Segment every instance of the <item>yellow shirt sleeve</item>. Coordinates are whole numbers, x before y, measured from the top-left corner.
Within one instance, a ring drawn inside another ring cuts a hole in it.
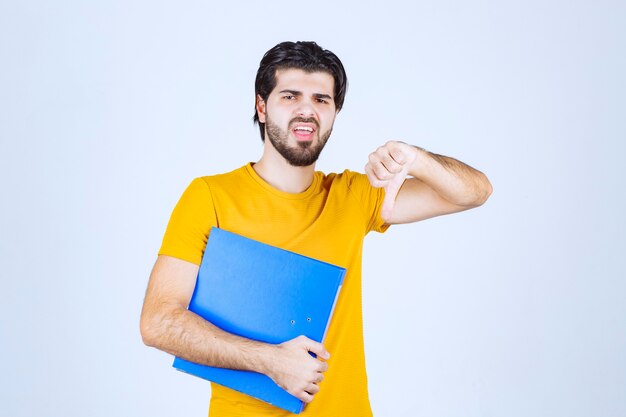
[[[199,265],[205,249],[211,227],[218,225],[210,189],[208,183],[202,178],[195,178],[183,193],[172,213],[158,254],[175,257]]]

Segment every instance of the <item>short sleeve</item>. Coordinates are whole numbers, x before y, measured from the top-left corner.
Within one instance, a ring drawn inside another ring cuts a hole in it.
[[[201,262],[211,227],[218,225],[209,185],[204,178],[195,178],[183,193],[172,213],[158,254],[175,257],[199,265]]]
[[[385,194],[384,188],[376,188],[372,187],[366,175],[345,170],[344,174],[348,175],[348,185],[350,192],[358,201],[363,210],[364,217],[367,223],[366,228],[366,232],[373,231],[383,233],[389,228],[389,224],[385,223],[381,216],[382,206],[384,200]]]

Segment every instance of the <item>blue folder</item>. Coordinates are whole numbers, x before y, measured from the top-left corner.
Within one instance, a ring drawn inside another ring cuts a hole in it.
[[[346,270],[340,267],[278,248],[217,228],[212,228],[200,267],[195,289],[190,302],[189,309],[224,330],[237,335],[263,342],[277,344],[304,335],[315,341],[322,342],[326,333]],[[172,366],[177,369],[244,393],[296,414],[302,411],[304,403],[281,388],[269,377],[259,373],[206,366],[198,364],[176,357]]]

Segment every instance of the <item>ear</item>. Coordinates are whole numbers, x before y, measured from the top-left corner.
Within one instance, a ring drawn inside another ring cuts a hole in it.
[[[260,123],[266,123],[266,104],[264,100],[262,99],[260,95],[257,95],[256,100],[256,107],[258,118]]]

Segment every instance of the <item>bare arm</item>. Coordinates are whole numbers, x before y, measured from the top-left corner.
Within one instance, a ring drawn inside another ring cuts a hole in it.
[[[383,219],[390,224],[406,223],[413,222],[436,216],[458,212],[482,205],[488,198],[492,191],[491,183],[483,173],[455,159],[428,152],[420,148],[400,142],[388,142],[370,155],[369,161],[365,168],[372,185],[376,187],[384,187],[386,191],[382,214]]]
[[[152,271],[141,315],[140,330],[145,344],[151,346],[196,363],[225,368],[254,371],[268,375],[279,385],[295,396],[306,402],[310,402],[319,390],[318,384],[323,378],[322,373],[329,367],[326,363],[312,357],[308,352],[312,351],[324,359],[330,357],[322,345],[303,336],[278,345],[267,344],[240,337],[224,331],[186,309],[193,293],[199,266],[176,258],[165,256],[159,256]]]

